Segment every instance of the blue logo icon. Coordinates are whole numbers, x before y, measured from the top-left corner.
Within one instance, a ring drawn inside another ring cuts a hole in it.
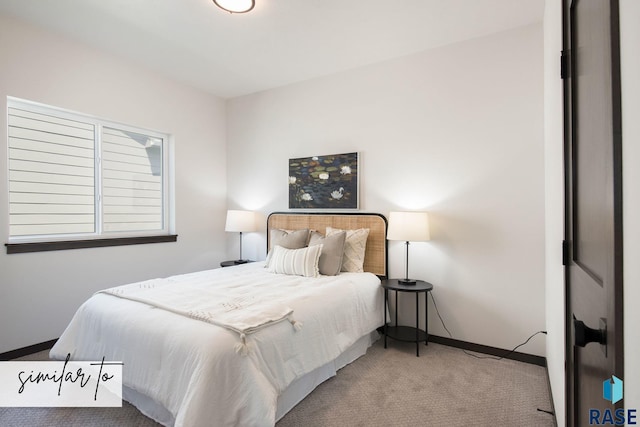
[[[603,398],[608,401],[614,404],[623,399],[623,381],[612,374],[611,379],[608,379],[603,382]]]

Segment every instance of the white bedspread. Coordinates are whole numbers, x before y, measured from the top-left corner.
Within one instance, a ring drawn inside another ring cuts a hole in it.
[[[244,298],[253,299],[245,290],[278,285],[283,292],[277,303],[292,308],[295,319],[305,326],[297,332],[288,322],[280,322],[256,331],[247,338],[250,348],[246,358],[233,351],[239,337],[236,332],[152,306],[102,293],[96,294],[82,305],[51,352],[53,358],[64,359],[69,352],[74,360],[120,360],[124,362],[124,385],[151,398],[170,412],[175,426],[274,426],[277,396],[293,381],[334,359],[362,336],[383,324],[383,299],[378,277],[368,273],[346,273],[333,277],[308,278],[272,274],[264,270],[262,262],[176,276],[170,280],[211,284],[213,288],[217,282],[236,283]]]
[[[225,276],[225,281],[216,281],[212,287],[212,277],[208,274],[200,273],[160,279],[154,279],[107,289],[98,292],[139,302],[189,317],[227,328],[239,334],[239,341],[235,348],[239,353],[246,355],[248,348],[246,341],[246,335],[283,320],[288,320],[298,331],[303,324],[295,321],[292,315],[293,311],[288,305],[291,300],[316,291],[312,286],[299,287],[299,280],[285,280],[272,275],[257,277],[253,275],[245,275]]]

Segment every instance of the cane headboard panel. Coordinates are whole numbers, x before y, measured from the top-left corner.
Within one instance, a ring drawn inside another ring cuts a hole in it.
[[[302,213],[276,212],[269,215],[267,222],[267,242],[268,250],[272,249],[269,239],[271,229],[284,229],[288,230],[309,229],[325,234],[326,227],[345,229],[355,229],[366,228],[370,230],[365,250],[364,271],[373,273],[383,277],[387,277],[387,242],[386,238],[387,224],[386,218],[382,214],[368,213]]]

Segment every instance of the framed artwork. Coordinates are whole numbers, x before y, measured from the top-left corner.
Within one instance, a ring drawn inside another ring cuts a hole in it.
[[[359,186],[358,171],[358,152],[353,153],[338,154],[289,159],[289,209],[299,208],[308,209],[358,209],[358,192]]]

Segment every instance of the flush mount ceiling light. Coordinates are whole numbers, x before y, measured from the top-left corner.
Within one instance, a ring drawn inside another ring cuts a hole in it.
[[[230,13],[244,13],[248,12],[254,8],[255,4],[255,0],[212,0],[216,5],[222,9]]]

